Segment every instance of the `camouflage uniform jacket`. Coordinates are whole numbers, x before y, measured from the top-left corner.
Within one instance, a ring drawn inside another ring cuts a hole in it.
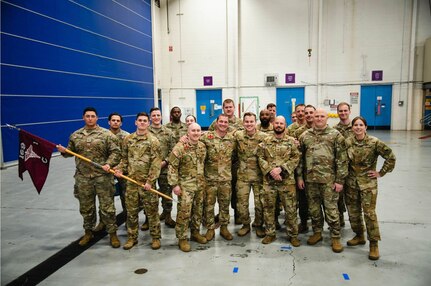
[[[188,127],[186,123],[181,122],[177,124],[172,122],[170,122],[165,125],[165,126],[172,131],[173,135],[173,140],[175,145],[178,141],[179,141],[181,137],[187,134]]]
[[[71,134],[68,144],[67,149],[79,154],[101,165],[109,164],[111,168],[115,166],[119,163],[121,157],[121,153],[118,139],[108,130],[97,125],[96,128],[90,129],[84,127]],[[76,157],[75,159],[76,167],[76,174],[84,177],[91,178],[110,174],[101,169]],[[64,152],[63,157],[70,157],[73,155]]]
[[[159,140],[161,152],[162,160],[168,161],[168,157],[169,155],[176,143],[174,140],[173,134],[171,130],[165,126],[161,126],[160,128],[156,128],[152,126],[149,127],[149,132],[153,135]]]
[[[135,132],[125,137],[122,148],[122,158],[120,163],[117,168],[124,173],[128,173],[130,177],[143,184],[148,183],[153,185],[160,174],[161,162],[162,161],[161,154],[160,144],[157,138],[149,132],[144,135],[139,135]]]
[[[110,130],[112,134],[115,134],[113,135],[117,136],[118,142],[120,142],[120,148],[122,147],[121,144],[122,146],[125,137],[130,134],[130,133],[122,129],[121,129],[116,133],[112,132],[112,130]]]
[[[204,172],[204,165],[206,154],[206,149],[205,144],[199,141],[198,144],[184,143],[180,142],[176,144],[169,156],[168,175],[168,181],[169,185],[174,186],[180,185],[195,184],[201,185],[205,183]]]
[[[376,170],[377,160],[379,155],[383,157],[385,160],[381,169],[379,172],[382,177],[387,173],[392,171],[395,166],[396,158],[390,147],[375,137],[366,135],[364,139],[359,141],[353,136],[346,139],[347,153],[349,160],[349,173],[345,183],[351,187],[356,188],[356,182],[360,189],[377,188],[377,178],[368,178],[368,171],[372,171]]]
[[[295,133],[295,131],[303,125],[305,124],[305,123],[301,125],[297,122],[295,122],[291,124],[286,128],[286,134],[288,134],[290,136],[294,137]]]
[[[258,146],[257,154],[260,168],[264,176],[264,183],[278,183],[278,181],[273,180],[270,174],[269,174],[271,170],[277,167],[281,167],[283,180],[281,183],[286,184],[295,184],[295,180],[294,173],[301,157],[301,155],[295,143],[295,139],[292,137],[285,134],[281,139],[276,138],[275,135],[267,136]]]
[[[348,125],[345,125],[340,122],[339,123],[333,126],[333,128],[334,128],[340,132],[343,136],[345,138],[347,138],[351,136],[354,136],[352,129],[351,121]]]
[[[327,183],[331,184],[335,182],[339,184],[344,184],[344,180],[348,173],[348,165],[345,141],[344,137],[335,129],[328,126],[324,130],[309,129],[302,134],[299,139],[302,155],[302,159],[297,169],[297,177],[307,182],[316,183]]]
[[[237,172],[238,180],[249,182],[257,182],[262,180],[262,173],[258,165],[257,150],[258,145],[268,136],[270,136],[265,133],[260,131],[255,131],[257,132],[250,137],[245,130],[240,130],[242,131],[237,131],[234,135],[236,142],[236,150],[239,161],[239,167]]]
[[[241,130],[245,128],[243,128],[243,120],[235,116],[232,116],[234,117],[228,119],[229,123],[229,127],[228,132],[232,132],[237,130]],[[215,119],[209,127],[208,130],[213,131],[215,130],[216,121]]]
[[[307,130],[313,127],[311,126],[309,126],[306,124],[299,127],[299,128],[294,131],[294,136],[292,137],[296,137],[294,138],[299,139],[300,136]]]
[[[230,181],[232,177],[231,171],[233,154],[236,147],[236,144],[232,133],[228,133],[222,138],[214,131],[210,131],[202,135],[200,139],[206,146],[207,154],[205,162],[205,177],[207,181],[219,181],[223,182]]]
[[[259,130],[259,131],[271,134],[273,131],[273,124],[272,126],[271,122],[267,128],[263,128],[260,123],[257,126],[257,130]]]

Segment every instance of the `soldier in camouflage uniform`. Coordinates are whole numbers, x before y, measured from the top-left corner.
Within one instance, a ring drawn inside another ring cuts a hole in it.
[[[323,213],[321,208],[323,207],[325,211],[325,216],[331,232],[332,242],[332,250],[337,253],[342,252],[343,248],[340,241],[340,229],[339,214],[337,205],[338,199],[338,194],[343,188],[344,180],[347,175],[347,157],[344,137],[336,130],[327,125],[328,116],[326,111],[322,109],[316,109],[314,116],[314,127],[303,133],[299,139],[303,158],[300,162],[297,171],[298,178],[297,183],[300,188],[306,187],[306,191],[309,205],[309,211],[312,221],[312,225],[314,233],[307,241],[308,245],[313,245],[322,240],[322,234],[324,219]]]
[[[294,123],[290,124],[286,130],[286,131],[289,136],[295,136],[295,131],[301,126],[305,124],[305,119],[304,115],[305,105],[303,104],[299,104],[295,106],[296,121]]]
[[[274,134],[265,138],[263,142],[259,144],[257,152],[260,168],[263,174],[264,217],[266,228],[266,235],[262,242],[264,244],[268,244],[274,241],[276,238],[274,219],[274,211],[277,193],[278,194],[286,213],[286,222],[288,239],[294,248],[300,246],[300,241],[298,240],[297,215],[296,216],[297,203],[294,173],[300,159],[300,153],[295,143],[295,139],[285,134],[286,122],[284,116],[277,116],[274,122]]]
[[[121,156],[117,138],[107,130],[97,125],[98,118],[96,109],[92,107],[84,108],[83,117],[86,126],[76,131],[70,136],[67,148],[72,151],[90,159],[94,162],[104,166],[100,169],[78,158],[75,159],[76,167],[74,193],[75,197],[79,200],[80,212],[83,218],[84,222],[83,226],[85,231],[83,238],[79,241],[79,245],[84,246],[88,244],[93,237],[92,231],[96,222],[96,207],[95,200],[97,195],[99,202],[100,214],[101,220],[106,226],[107,231],[110,235],[110,242],[112,247],[116,248],[120,247],[120,242],[117,237],[116,213],[114,202],[114,178],[109,172],[110,168],[118,164]],[[66,152],[64,146],[58,145],[57,149],[61,152],[64,157],[68,157],[73,156]]]
[[[298,226],[298,233],[308,233],[308,226],[307,222],[309,217],[308,207],[308,203],[305,189],[301,189],[297,183],[298,210],[299,210],[300,223]],[[314,125],[314,117],[315,107],[311,105],[307,105],[304,110],[305,124],[299,127],[295,132],[294,137],[298,140],[303,133],[308,129],[312,128]]]
[[[257,126],[257,130],[262,131],[260,132],[268,133],[272,134],[273,130],[273,126],[271,122],[270,123],[271,117],[271,115],[269,111],[270,110],[264,109],[260,111],[260,117],[259,115],[260,122]]]
[[[129,135],[124,139],[122,149],[122,158],[120,163],[116,169],[116,177],[127,172],[129,177],[144,185],[141,187],[128,181],[126,195],[126,205],[128,213],[127,220],[127,231],[128,239],[126,243],[123,247],[126,251],[138,243],[138,225],[140,206],[140,202],[143,202],[144,209],[149,221],[150,233],[152,237],[151,249],[159,249],[161,245],[160,243],[161,233],[160,222],[158,212],[158,195],[150,191],[155,185],[156,181],[160,174],[161,160],[161,153],[160,144],[157,138],[149,132],[149,116],[145,112],[137,113],[135,124],[137,127],[137,131]]]
[[[218,201],[219,207],[219,215],[221,227],[220,230],[220,235],[227,240],[232,240],[233,238],[227,227],[229,220],[229,206],[231,198],[232,160],[233,153],[236,147],[235,141],[232,133],[228,133],[228,118],[224,113],[217,117],[216,131],[210,131],[204,134],[200,140],[206,145],[207,155],[205,162],[205,176],[207,183],[204,206],[205,218],[205,223],[208,230],[205,236],[208,242],[214,238],[215,221],[214,214],[214,209],[216,201]]]
[[[208,243],[206,238],[199,233],[202,218],[205,184],[204,169],[204,165],[206,154],[206,149],[205,144],[199,141],[201,134],[201,129],[198,124],[192,123],[188,128],[188,143],[179,142],[174,148],[169,156],[168,177],[169,184],[173,187],[172,191],[178,196],[176,234],[179,241],[179,247],[182,251],[187,252],[191,250],[190,245],[187,240],[189,224],[191,227],[191,239],[202,244]]]
[[[347,102],[342,102],[337,105],[337,111],[340,121],[336,125],[332,126],[341,133],[346,140],[349,136],[353,136],[352,125],[349,117],[351,113],[350,106]],[[346,212],[346,210],[344,190],[339,193],[338,207],[340,215],[340,226],[343,227],[345,226],[344,216],[344,212]]]
[[[121,129],[122,122],[123,120],[122,116],[118,113],[114,112],[108,116],[108,125],[110,126],[109,130],[117,137],[119,144],[121,150],[121,145],[124,138],[126,136],[130,133]],[[119,191],[123,212],[125,217],[127,217],[127,212],[125,204],[126,180],[115,177],[116,183],[115,182],[116,191]],[[105,224],[101,220],[93,231],[96,232],[101,231],[105,229]],[[99,208],[99,217],[101,217],[101,212]]]
[[[262,181],[262,173],[258,164],[257,151],[257,147],[267,135],[264,133],[256,130],[256,115],[250,112],[246,112],[243,117],[244,127],[245,130],[236,131],[234,135],[236,142],[237,149],[236,150],[239,161],[239,166],[237,176],[238,178],[236,187],[238,200],[237,208],[239,216],[239,220],[243,223],[243,227],[238,232],[238,236],[245,236],[250,232],[251,228],[250,224],[251,222],[249,208],[249,200],[251,188],[253,190],[254,198],[255,214],[254,227],[255,225],[258,237],[264,237],[263,222],[263,210]]]
[[[154,135],[158,139],[160,143],[162,159],[160,175],[158,179],[159,190],[160,192],[169,196],[172,196],[171,188],[168,183],[167,175],[168,167],[168,157],[176,143],[174,136],[171,130],[165,126],[161,125],[161,120],[162,116],[159,107],[155,107],[150,109],[151,124],[149,128],[150,133]],[[171,218],[172,205],[172,201],[162,197],[162,203],[163,211],[160,216],[160,220],[163,221],[164,219],[166,226],[173,228],[175,227],[175,221]]]
[[[175,144],[179,142],[180,138],[186,135],[187,133],[187,127],[186,123],[182,122],[181,123],[181,118],[182,114],[181,109],[176,106],[172,108],[170,112],[171,122],[170,122],[164,125],[171,130],[173,134],[173,139],[175,143]]]
[[[337,105],[337,113],[339,117],[340,121],[335,125],[333,127],[341,133],[346,140],[349,137],[354,135],[353,131],[352,130],[352,125],[349,117],[351,113],[350,106],[347,102],[342,102]]]
[[[223,102],[223,114],[227,115],[228,119],[229,126],[228,128],[228,132],[233,132],[237,130],[243,130],[243,123],[241,119],[235,116],[235,105],[233,99],[225,99]],[[232,190],[231,191],[231,205],[234,210],[234,218],[235,224],[241,224],[241,223],[238,217],[237,208],[236,184],[237,180],[237,170],[239,165],[238,161],[235,156],[232,161],[232,165],[231,186]],[[210,125],[209,130],[212,131],[216,130],[216,126],[217,120],[214,120],[212,124]],[[218,214],[217,219],[218,221]]]
[[[276,104],[272,103],[268,103],[270,104],[267,104],[266,108],[270,113],[271,117],[270,122],[272,125],[274,121],[276,116]]]
[[[241,118],[236,117],[234,113],[235,111],[235,107],[234,103],[232,99],[225,99],[223,102],[223,107],[222,105],[223,110],[223,114],[225,114],[228,118],[229,125],[228,132],[232,132],[236,130],[243,129],[243,123],[241,119]],[[212,122],[208,129],[210,131],[215,131],[216,127],[217,119]]]
[[[356,233],[355,237],[347,242],[348,246],[353,246],[361,244],[365,244],[362,210],[364,214],[368,239],[370,242],[370,248],[369,259],[374,260],[379,259],[378,241],[381,240],[376,212],[377,188],[377,179],[383,176],[394,169],[396,160],[395,156],[391,149],[384,143],[376,138],[366,134],[367,123],[365,119],[361,117],[356,117],[352,122],[354,135],[346,139],[347,152],[349,160],[349,173],[346,182],[346,203],[352,230]],[[380,155],[385,159],[380,171],[376,171],[377,160]]]
[[[296,122],[297,121],[297,117],[295,112],[292,112],[291,115],[291,119],[292,123]]]

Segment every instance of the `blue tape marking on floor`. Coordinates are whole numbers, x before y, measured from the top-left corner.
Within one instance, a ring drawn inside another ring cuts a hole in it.
[[[238,273],[238,267],[234,267],[233,269],[233,273]]]
[[[281,249],[284,250],[290,250],[293,248],[290,246],[281,246]]]
[[[343,276],[345,280],[350,280],[349,275],[345,273],[343,273]]]

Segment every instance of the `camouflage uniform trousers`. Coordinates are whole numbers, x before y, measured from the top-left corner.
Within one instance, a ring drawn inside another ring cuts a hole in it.
[[[263,211],[262,182],[250,181],[245,182],[245,181],[238,180],[236,185],[237,193],[237,210],[239,214],[239,219],[242,224],[246,225],[251,223],[250,213],[249,208],[249,203],[250,191],[252,188],[254,196],[255,216],[254,224],[258,227],[263,226]]]
[[[324,215],[322,210],[322,206],[324,208],[326,220],[330,228],[332,238],[341,238],[340,229],[339,214],[337,202],[338,202],[339,194],[332,188],[332,184],[322,183],[316,183],[306,182],[306,193],[308,200],[309,210],[309,214],[311,218],[312,222],[312,227],[314,232],[322,232],[324,224]]]
[[[376,206],[377,196],[378,192],[376,188],[370,188],[362,190],[358,188],[354,188],[346,187],[345,198],[352,230],[357,234],[361,234],[364,232],[364,228],[362,214],[362,210],[363,210],[368,240],[373,241],[377,241],[381,239],[380,234],[378,222],[376,212]]]
[[[159,191],[164,194],[170,197],[172,197],[172,193],[171,188],[168,183],[167,174],[166,170],[165,172],[163,169],[158,179]],[[172,200],[169,200],[163,197],[162,198],[162,207],[164,212],[170,212],[172,211],[172,207],[173,205]]]
[[[286,215],[286,219],[287,235],[291,238],[295,238],[298,236],[297,213],[297,204],[296,189],[294,184],[290,184],[286,185],[281,182],[273,183],[269,184],[264,182],[263,187],[263,212],[265,224],[266,225],[265,232],[267,236],[276,236],[275,221],[275,207],[277,194],[279,196],[282,204],[285,210]]]
[[[222,226],[227,226],[229,222],[229,206],[231,198],[231,181],[226,182],[208,181],[206,190],[204,195],[205,199],[204,208],[206,229],[215,229],[215,219],[214,210],[216,201],[218,201],[219,207],[219,221]]]
[[[138,236],[139,220],[139,213],[141,204],[143,204],[144,210],[149,222],[150,232],[152,238],[159,239],[161,238],[161,230],[160,221],[158,213],[158,195],[150,191],[145,191],[143,188],[136,185],[128,182],[127,186],[126,195],[127,219],[127,231],[129,239],[137,240]]]
[[[203,208],[204,194],[203,188],[197,188],[196,183],[194,182],[188,182],[186,183],[181,183],[180,186],[182,193],[178,198],[177,213],[175,231],[176,229],[176,237],[179,239],[187,239],[189,231],[189,224],[192,231],[196,230],[199,231],[202,219],[203,212]]]
[[[89,178],[79,175],[75,175],[74,195],[79,200],[80,212],[84,221],[83,228],[86,230],[91,230],[94,228],[96,221],[96,196],[98,197],[101,220],[106,226],[107,233],[113,233],[117,231],[116,218],[116,212],[114,202],[114,195],[115,191],[114,186],[114,179],[112,175],[108,174],[105,175]]]

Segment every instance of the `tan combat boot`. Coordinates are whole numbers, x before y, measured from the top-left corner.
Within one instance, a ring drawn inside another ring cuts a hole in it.
[[[323,239],[321,233],[322,232],[315,232],[312,236],[311,235],[307,241],[307,244],[310,245],[314,245]]]
[[[266,237],[265,236],[265,231],[263,227],[261,226],[256,228],[256,233],[257,237],[262,238]]]
[[[201,244],[205,244],[209,241],[207,241],[206,237],[202,236],[199,232],[200,231],[194,230],[191,233],[191,240],[195,241]]]
[[[92,230],[95,232],[97,232],[105,230],[106,226],[101,220],[98,225]]]
[[[379,253],[378,242],[376,241],[370,241],[370,246],[369,259],[372,260],[378,260],[380,256],[379,257]]]
[[[190,252],[191,250],[190,244],[188,243],[187,239],[180,239],[179,242],[179,247],[181,251],[186,252]]]
[[[250,231],[251,229],[250,224],[246,224],[248,225],[243,225],[241,229],[237,232],[238,236],[242,237],[243,236],[247,235]]]
[[[172,219],[171,214],[171,212],[167,212],[166,214],[165,221],[165,225],[171,228],[174,228],[176,226],[176,222]]]
[[[233,238],[232,234],[229,231],[226,225],[222,225],[220,229],[220,234],[224,239],[228,240],[232,240]]]
[[[113,248],[118,248],[122,245],[121,244],[117,236],[117,234],[115,231],[114,233],[110,233],[110,243]]]
[[[294,238],[290,238],[290,242],[292,246],[297,247],[299,247],[301,243],[300,244],[300,240],[296,237]]]
[[[148,218],[146,218],[144,224],[142,224],[141,229],[142,231],[146,231],[149,230],[149,225]]]
[[[160,239],[154,238],[152,239],[151,248],[154,250],[160,249],[161,245]]]
[[[138,245],[138,241],[133,239],[129,238],[125,244],[124,243],[123,248],[124,250],[128,250],[135,246],[137,243]]]
[[[352,239],[347,241],[347,245],[350,246],[364,245],[366,243],[363,232],[362,234],[356,234]]]
[[[276,236],[275,235],[273,236],[266,235],[262,241],[262,244],[269,244],[275,241],[276,240]]]
[[[336,253],[339,253],[343,251],[343,247],[340,241],[340,238],[332,238],[332,251]]]
[[[208,229],[205,235],[205,237],[207,241],[211,241],[214,237],[215,236],[215,232],[214,229]]]
[[[79,242],[79,245],[82,246],[86,246],[90,241],[93,237],[93,234],[91,230],[85,230],[85,234],[84,235]]]

